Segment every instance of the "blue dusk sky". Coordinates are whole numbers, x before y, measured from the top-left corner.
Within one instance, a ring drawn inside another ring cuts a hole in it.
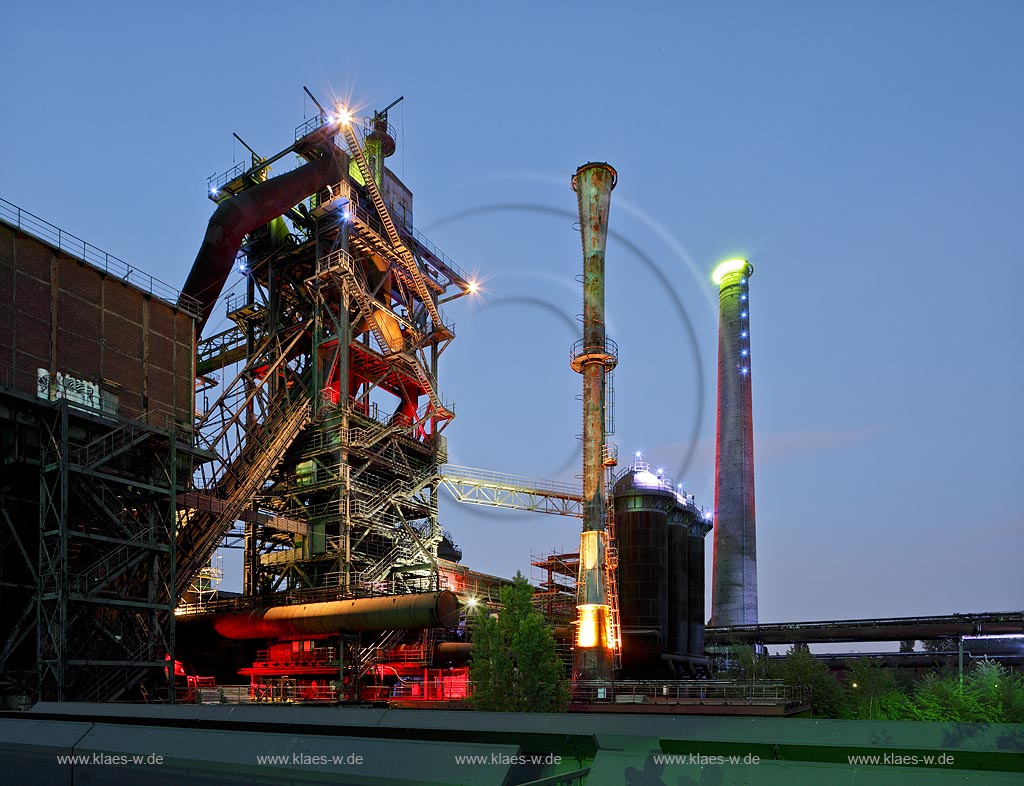
[[[615,379],[616,440],[625,456],[638,449],[709,506],[713,500],[717,320],[710,271],[720,259],[744,255],[756,266],[750,285],[760,603],[762,621],[952,613],[1024,608],[1020,314],[1024,103],[1024,5],[1018,2],[418,3],[327,3],[300,10],[283,3],[9,3],[0,26],[0,60],[4,81],[0,128],[0,196],[179,287],[185,280],[212,212],[205,179],[247,157],[232,131],[266,156],[290,145],[294,128],[315,111],[301,87],[369,112],[405,95],[390,117],[400,139],[389,165],[414,191],[415,226],[484,282],[481,294],[450,305],[458,336],[442,357],[440,384],[459,414],[447,430],[452,463],[570,481],[579,471],[580,379],[567,365],[581,307],[581,253],[571,176],[584,161],[608,161],[618,170],[607,259],[609,333],[621,348]],[[576,519],[459,506],[445,496],[440,511],[473,568],[496,574],[528,573],[531,554],[577,547]]]

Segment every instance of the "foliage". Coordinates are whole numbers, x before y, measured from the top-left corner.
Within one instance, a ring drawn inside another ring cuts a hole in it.
[[[832,675],[825,664],[815,659],[806,645],[795,644],[786,655],[779,668],[779,675],[787,685],[809,687],[811,691],[811,704],[812,714],[817,717],[832,718],[843,716],[846,700],[846,696],[842,686]]]
[[[930,640],[925,640],[922,642],[924,651],[929,653],[940,652],[954,652],[958,650],[959,646],[959,639],[956,637],[942,637],[942,638]]]
[[[972,665],[965,675],[962,688],[957,675],[944,676],[937,674],[928,675],[919,685],[915,694],[916,719],[934,721],[979,722],[1021,722],[1024,718],[1024,677],[1018,674],[1011,674],[1001,665],[994,662],[982,661]]]
[[[748,644],[735,644],[730,647],[733,661],[732,669],[738,679],[755,681],[769,679],[773,674],[773,669],[767,653],[763,648],[759,651],[756,647]]]
[[[500,598],[502,608],[496,618],[481,611],[472,621],[473,650],[470,661],[470,677],[475,687],[471,701],[474,709],[495,711],[546,712],[564,711],[568,706],[569,686],[562,662],[557,656],[553,636],[543,616],[530,605],[533,589],[521,573],[517,573],[512,586],[501,589]]]
[[[836,681],[821,662],[815,660],[805,646],[793,646],[781,663],[781,676],[787,684],[809,686],[812,692],[812,711],[815,717],[875,720],[914,720],[943,722],[1024,723],[1024,675],[1010,672],[997,662],[982,661],[972,664],[965,674],[962,687],[958,673],[937,669],[914,683],[909,678],[866,657],[854,662],[843,684]]]
[[[862,656],[855,661],[847,676],[850,700],[847,707],[848,717],[860,719],[883,719],[883,704],[886,712],[890,714],[896,711],[896,707],[903,706],[906,696],[899,690],[893,669],[883,668],[877,661]]]

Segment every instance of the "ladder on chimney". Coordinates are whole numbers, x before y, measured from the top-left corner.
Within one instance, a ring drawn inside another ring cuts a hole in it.
[[[613,644],[613,668],[617,670],[621,668],[621,630],[619,610],[619,595],[617,582],[618,568],[618,555],[616,541],[614,535],[614,503],[612,495],[608,494],[606,501],[605,530],[605,556],[606,588]],[[609,479],[605,487],[611,489],[610,477],[613,471],[609,468],[608,473]]]

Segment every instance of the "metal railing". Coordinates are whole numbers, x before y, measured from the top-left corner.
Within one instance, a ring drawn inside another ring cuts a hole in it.
[[[424,248],[446,268],[457,276],[462,281],[468,283],[471,279],[470,275],[460,266],[424,235],[419,230],[402,226],[401,228],[406,234],[411,236],[416,243]]]
[[[53,246],[69,255],[154,296],[172,307],[179,308],[194,318],[199,313],[200,305],[197,299],[184,295],[179,290],[120,259],[92,245],[72,234],[5,200],[0,198],[0,221]]]
[[[70,392],[55,384],[52,398],[49,390],[40,388],[40,377],[24,369],[19,369],[7,364],[0,364],[0,389],[20,392],[27,395],[33,395],[41,401],[53,404],[63,400],[67,400],[70,408],[102,418],[108,421],[114,420],[134,426],[147,426],[151,429],[168,434],[173,433],[178,440],[186,444],[193,444],[193,428],[190,420],[182,421],[177,420],[174,413],[161,408],[152,408],[148,410],[137,410],[121,402],[117,403],[116,412],[111,406],[91,406],[76,398],[71,397]]]
[[[477,468],[448,464],[443,464],[439,470],[439,475],[462,481],[478,481],[490,487],[499,487],[514,491],[522,490],[542,492],[551,496],[559,496],[574,500],[582,500],[582,487],[577,484],[533,478]]]
[[[610,338],[606,337],[603,344],[588,344],[585,339],[580,339],[574,342],[570,351],[570,361],[574,369],[588,358],[603,362],[606,367],[613,367],[617,363],[618,355],[617,343]]]
[[[757,703],[790,704],[810,701],[810,687],[787,685],[780,681],[749,682],[718,680],[679,680],[673,681],[650,681],[578,682],[573,685],[573,700],[577,702],[652,703],[676,704],[683,703],[697,704],[704,703]]]
[[[323,114],[318,114],[298,125],[295,129],[295,140],[297,141],[311,133],[323,125],[327,122],[327,116]]]
[[[207,180],[208,195],[216,195],[216,193],[221,187],[243,175],[243,174],[252,167],[243,161],[240,161],[224,172],[210,177]]]

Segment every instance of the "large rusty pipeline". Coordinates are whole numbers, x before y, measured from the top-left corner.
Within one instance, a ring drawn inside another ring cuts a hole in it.
[[[398,629],[410,630],[435,627],[450,628],[458,625],[459,607],[457,596],[452,592],[446,590],[435,593],[366,598],[281,606],[245,613],[225,614],[214,619],[213,627],[221,635],[231,639],[282,638],[343,632],[373,632]]]
[[[249,232],[281,216],[309,195],[341,181],[348,168],[347,155],[338,148],[299,168],[257,184],[220,202],[209,222],[202,244],[182,290],[182,294],[197,299],[201,305],[199,317],[196,323],[196,336],[200,335],[210,316],[232,268],[243,237]]]
[[[587,680],[610,680],[612,675],[613,636],[605,575],[605,494],[602,455],[606,439],[606,374],[615,364],[615,354],[605,334],[605,256],[611,191],[616,186],[617,174],[609,164],[592,162],[579,167],[571,182],[577,194],[583,257],[583,338],[572,347],[571,362],[573,369],[583,375],[583,489],[584,515],[580,549],[580,570],[577,605],[579,612],[574,657],[574,672],[577,678]]]

